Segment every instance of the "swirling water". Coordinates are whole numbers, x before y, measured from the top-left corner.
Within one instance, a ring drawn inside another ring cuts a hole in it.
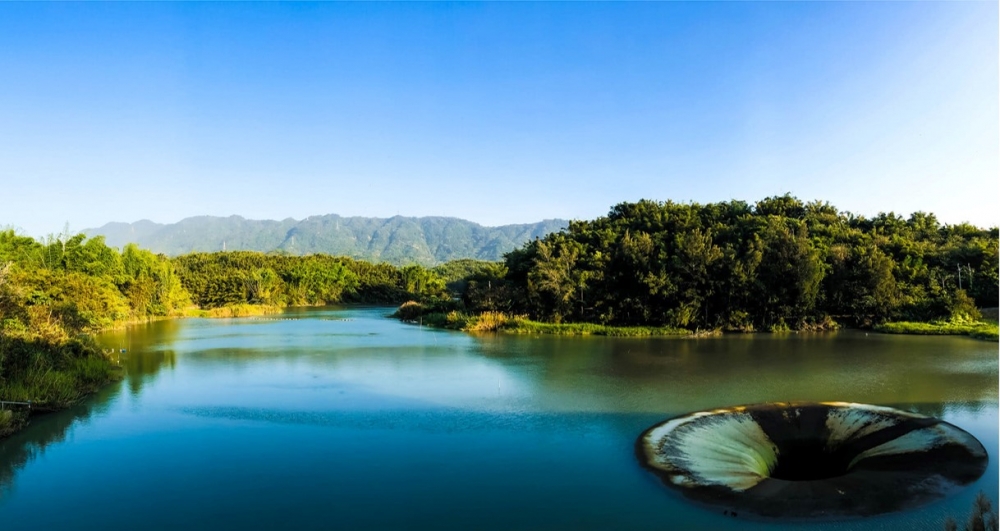
[[[497,529],[792,529],[797,525],[739,520],[687,504],[641,467],[634,456],[634,440],[645,428],[670,416],[706,408],[768,401],[831,400],[880,404],[942,417],[978,437],[990,455],[990,466],[979,482],[943,501],[911,511],[865,519],[811,524],[807,528],[829,530],[941,529],[946,516],[962,521],[980,489],[997,504],[998,365],[996,344],[957,337],[890,336],[851,331],[826,334],[755,335],[700,339],[635,339],[476,335],[427,329],[384,318],[389,308],[327,308],[289,311],[278,317],[214,320],[190,319],[151,323],[101,337],[106,345],[129,350],[120,357],[127,377],[71,410],[37,418],[28,429],[0,443],[0,529],[45,529]]]

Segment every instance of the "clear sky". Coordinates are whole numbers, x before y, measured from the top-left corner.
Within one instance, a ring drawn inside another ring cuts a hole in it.
[[[997,2],[801,2],[739,3],[402,3],[382,4],[194,3],[0,4],[0,222],[35,235],[140,219],[167,222],[202,214],[278,219],[332,213],[369,216],[447,215],[492,225],[558,218],[588,219],[606,214],[613,204],[643,198],[680,201],[753,200],[789,192],[805,200],[821,199],[854,213],[933,211],[944,222],[996,226],[1000,220],[1000,104]]]

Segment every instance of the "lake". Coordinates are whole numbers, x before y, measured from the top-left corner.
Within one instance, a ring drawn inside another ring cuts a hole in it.
[[[990,455],[989,468],[979,481],[947,499],[908,512],[800,527],[821,530],[940,529],[949,514],[963,522],[977,492],[984,490],[996,505],[998,486],[998,344],[961,337],[894,336],[852,331],[819,334],[742,335],[700,339],[472,335],[408,325],[384,317],[392,308],[289,309],[284,315],[241,319],[192,319],[160,321],[101,336],[104,345],[124,348],[125,379],[67,411],[35,418],[28,429],[0,443],[0,526],[5,531],[36,529],[425,529],[430,530],[791,529],[799,526],[736,519],[688,504],[641,467],[634,456],[634,440],[645,428],[668,417],[705,408],[770,401],[848,401],[885,405],[943,418],[978,437]]]

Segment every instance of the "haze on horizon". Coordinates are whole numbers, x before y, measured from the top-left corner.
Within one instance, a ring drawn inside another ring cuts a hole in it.
[[[552,219],[589,219],[605,214],[613,204],[641,199],[709,202],[792,194],[804,200],[821,199],[854,214],[933,212],[942,222],[999,225],[1000,99],[997,3],[739,3],[371,4],[200,4],[0,4],[0,226],[13,225],[34,236],[101,226],[109,221],[171,223],[196,214],[282,220],[334,213],[344,216],[450,216],[492,226]]]

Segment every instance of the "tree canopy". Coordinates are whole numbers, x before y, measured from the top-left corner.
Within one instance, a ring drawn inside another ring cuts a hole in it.
[[[916,212],[906,219],[889,212],[870,219],[839,211],[828,203],[803,201],[786,195],[764,199],[752,205],[742,201],[705,204],[643,201],[615,205],[606,216],[590,221],[571,221],[567,229],[537,239],[505,255],[504,272],[488,277],[469,278],[463,298],[471,311],[509,311],[545,321],[682,327],[692,329],[768,330],[830,326],[835,321],[865,326],[896,319],[923,321],[943,317],[975,314],[977,306],[996,306],[998,295],[998,229],[985,230],[967,224],[943,225],[931,214]]]

